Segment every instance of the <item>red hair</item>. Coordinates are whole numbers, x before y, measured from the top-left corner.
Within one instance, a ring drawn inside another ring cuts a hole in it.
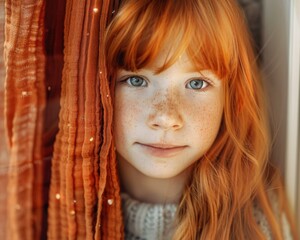
[[[177,215],[177,226],[174,239],[265,239],[263,234],[253,215],[254,204],[257,204],[262,210],[267,219],[274,238],[282,240],[283,234],[280,225],[281,216],[277,217],[269,199],[270,195],[275,194],[278,200],[280,213],[289,215],[283,200],[284,194],[275,177],[275,171],[268,161],[270,142],[262,89],[253,49],[243,16],[234,0],[195,0],[183,1],[175,0],[171,1],[149,0],[127,0],[109,26],[106,35],[106,59],[108,71],[113,80],[116,69],[125,69],[133,71],[143,68],[153,63],[162,50],[170,52],[163,65],[156,72],[163,71],[172,65],[185,52],[199,71],[206,69],[213,71],[224,83],[225,88],[224,113],[218,136],[208,152],[195,164],[193,174],[180,203]],[[294,236],[296,240],[296,232],[294,227]]]

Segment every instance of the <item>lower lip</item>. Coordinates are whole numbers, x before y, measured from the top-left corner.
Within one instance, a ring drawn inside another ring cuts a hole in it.
[[[154,147],[147,145],[139,144],[144,150],[147,153],[153,156],[162,158],[166,158],[171,157],[179,153],[185,149],[186,147],[186,146],[170,148],[160,148]]]

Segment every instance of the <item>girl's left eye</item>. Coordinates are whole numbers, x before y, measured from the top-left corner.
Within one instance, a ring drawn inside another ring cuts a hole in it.
[[[200,79],[194,79],[190,81],[186,84],[186,88],[191,89],[199,90],[202,89],[206,88],[209,84],[204,80]]]
[[[147,86],[147,82],[141,77],[137,76],[133,76],[129,77],[125,80],[130,86],[137,87],[143,87]]]

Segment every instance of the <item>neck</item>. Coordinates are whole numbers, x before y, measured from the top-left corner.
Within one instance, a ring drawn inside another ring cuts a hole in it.
[[[185,187],[189,176],[191,172],[191,167],[186,170],[178,175],[171,178],[156,178],[150,177],[145,175],[139,171],[124,159],[118,156],[119,171],[122,191],[125,192],[135,199],[142,202],[153,203],[179,203]]]

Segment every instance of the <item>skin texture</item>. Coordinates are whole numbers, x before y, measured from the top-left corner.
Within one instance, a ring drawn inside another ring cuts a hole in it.
[[[178,202],[191,170],[192,164],[201,158],[214,142],[220,126],[223,110],[223,86],[222,81],[209,71],[198,72],[193,70],[193,66],[185,54],[169,68],[158,74],[154,73],[167,56],[161,55],[154,61],[156,65],[134,72],[119,70],[117,75],[115,91],[114,134],[119,166],[120,176],[123,190],[138,200],[157,203],[162,202]],[[195,89],[195,84],[202,85],[202,89]],[[129,78],[133,76],[137,78]]]

